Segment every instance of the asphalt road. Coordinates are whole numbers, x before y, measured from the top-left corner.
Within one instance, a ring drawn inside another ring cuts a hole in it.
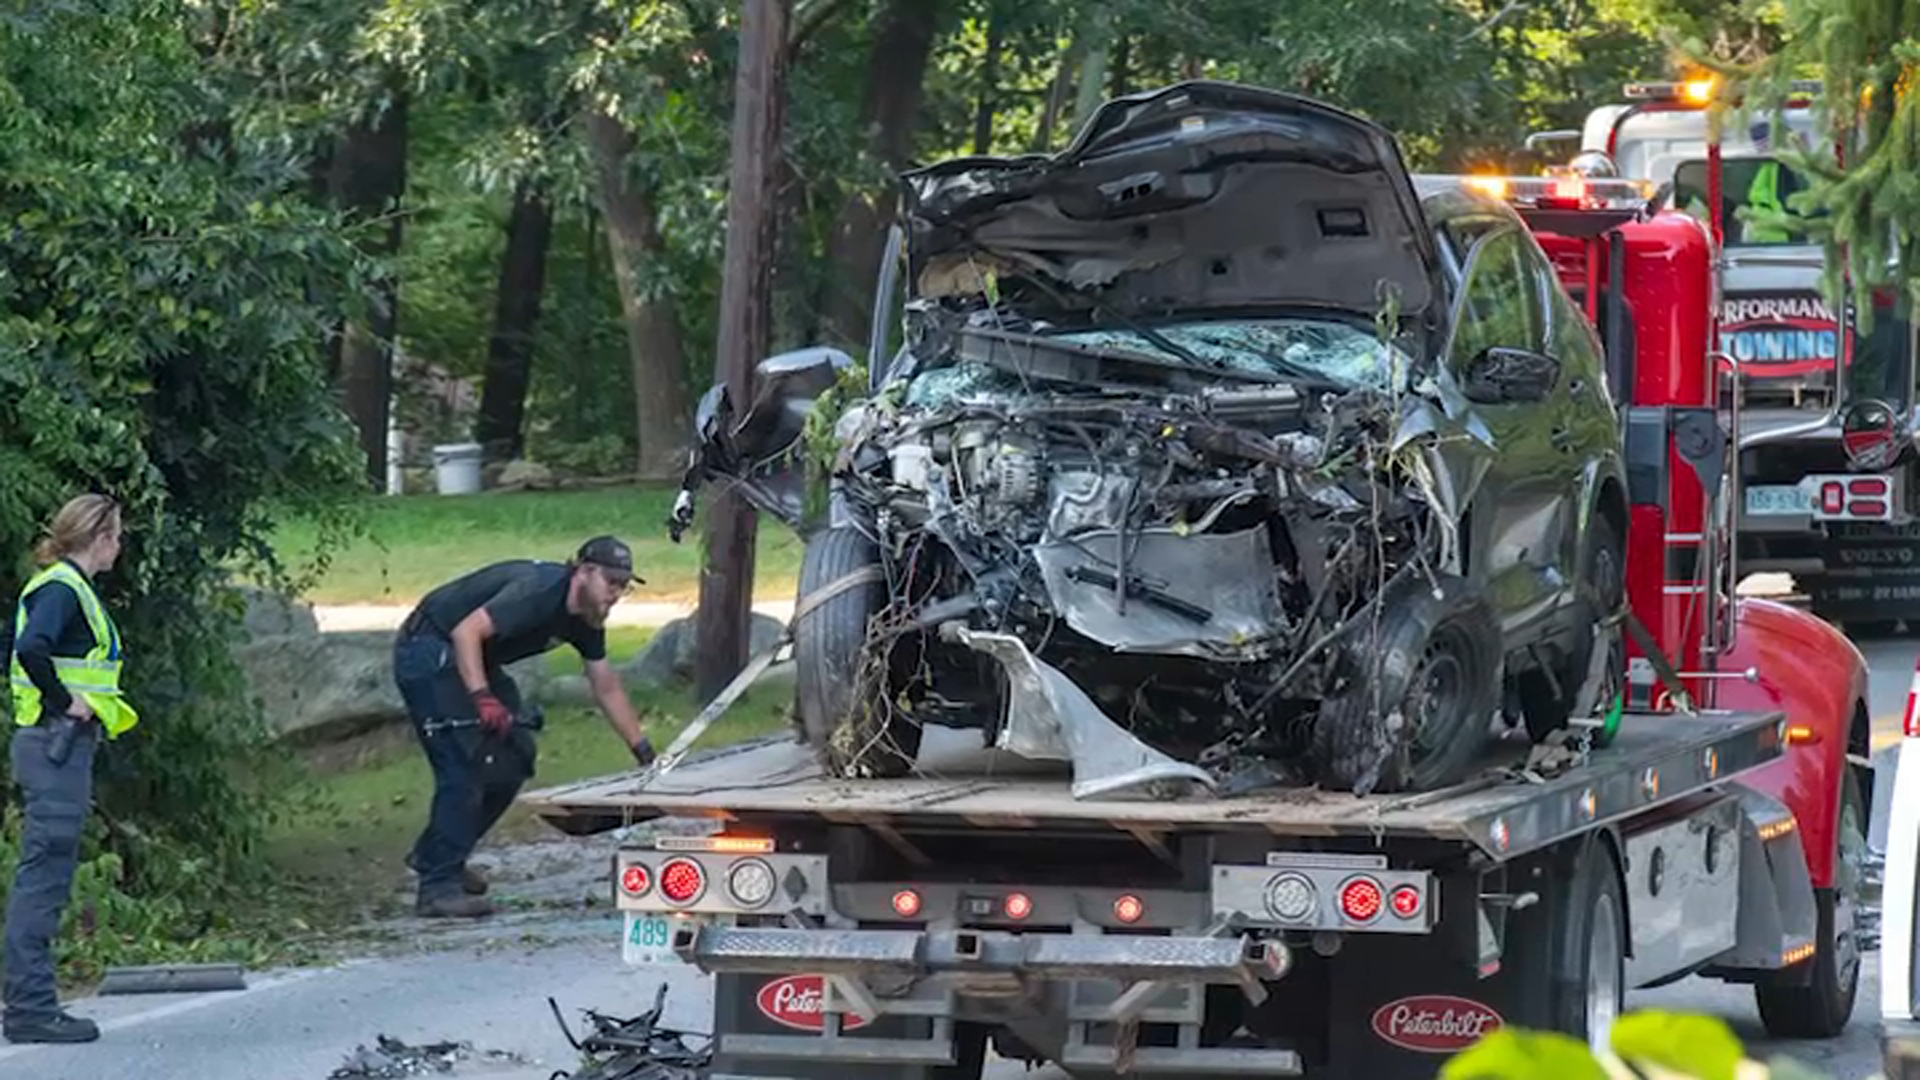
[[[74,1011],[102,1021],[103,1040],[81,1047],[0,1046],[0,1080],[325,1080],[355,1048],[385,1034],[416,1044],[455,1039],[520,1055],[518,1062],[468,1061],[452,1075],[510,1080],[543,1080],[576,1061],[546,1005],[552,995],[573,1022],[584,1007],[631,1015],[650,1003],[660,972],[621,966],[616,923],[605,913],[558,916],[549,913],[509,915],[483,926],[453,930],[402,927],[400,945],[376,957],[330,968],[255,975],[248,990],[236,993],[98,998],[75,1003]],[[1730,1021],[1757,1057],[1784,1054],[1815,1066],[1835,1080],[1862,1080],[1879,1070],[1872,1014],[1877,995],[1877,956],[1867,958],[1852,1028],[1841,1039],[1821,1044],[1769,1041],[1762,1035],[1749,990],[1696,979],[1631,997],[1629,1004],[1718,1014]],[[1872,664],[1877,744],[1896,737],[1920,640],[1865,643]],[[676,976],[666,1018],[690,1030],[703,1031],[708,1020],[698,977]],[[998,1062],[989,1075],[999,1078],[1059,1076]],[[1884,812],[1875,808],[1875,847]],[[1893,785],[1885,778],[1875,787],[1883,796]]]

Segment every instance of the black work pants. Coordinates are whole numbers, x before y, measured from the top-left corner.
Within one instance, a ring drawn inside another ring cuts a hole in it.
[[[419,895],[424,898],[459,894],[465,865],[473,850],[510,806],[533,769],[535,747],[532,731],[516,725],[506,737],[494,735],[477,726],[477,711],[458,674],[449,641],[436,635],[402,635],[396,640],[394,657],[396,682],[434,777],[434,789],[427,822],[413,849],[413,865],[419,876]],[[492,691],[519,720],[523,711],[517,684],[498,667],[486,672]]]

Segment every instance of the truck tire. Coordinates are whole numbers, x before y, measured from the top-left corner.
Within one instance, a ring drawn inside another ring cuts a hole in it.
[[[1801,985],[1754,985],[1756,1003],[1767,1033],[1777,1038],[1826,1039],[1842,1033],[1853,1011],[1861,965],[1857,934],[1867,837],[1864,804],[1854,772],[1848,768],[1843,783],[1840,817],[1836,827],[1835,885],[1816,891],[1816,951],[1809,961],[1808,980]]]
[[[1624,621],[1602,622],[1626,609],[1625,549],[1616,528],[1604,514],[1594,513],[1590,527],[1590,548],[1580,581],[1597,600],[1598,611],[1591,614],[1593,623],[1602,624],[1599,632],[1585,637],[1580,648],[1575,649],[1555,672],[1560,687],[1559,693],[1543,670],[1524,671],[1517,679],[1521,707],[1529,737],[1537,744],[1568,724],[1592,659],[1592,649],[1604,647],[1612,658],[1609,679],[1598,698],[1599,708],[1605,713],[1614,695],[1624,695],[1627,659]],[[1592,736],[1594,746],[1603,748],[1611,739],[1611,732],[1595,727]]]
[[[1366,792],[1424,791],[1460,782],[1476,765],[1500,701],[1499,624],[1483,595],[1462,578],[1440,574],[1435,581],[1419,575],[1393,588],[1382,601],[1377,620],[1364,622],[1350,637],[1348,662],[1357,676],[1321,706],[1313,731],[1314,756],[1324,787]],[[1389,726],[1395,716],[1402,719],[1396,730]]]
[[[1551,928],[1552,960],[1550,970],[1551,1022],[1555,1030],[1584,1041],[1595,1051],[1610,1050],[1611,1027],[1623,1011],[1625,986],[1626,912],[1618,869],[1606,842],[1596,835],[1584,844],[1558,904],[1549,910],[1560,912],[1559,924]]]
[[[903,717],[858,699],[856,676],[871,618],[885,606],[885,583],[875,580],[842,587],[809,611],[800,611],[793,630],[797,712],[805,741],[819,754],[829,771],[838,776],[897,777],[909,771],[919,748],[921,728]],[[799,578],[797,607],[851,575],[871,571],[879,562],[874,544],[855,529],[838,527],[815,532],[806,542]]]

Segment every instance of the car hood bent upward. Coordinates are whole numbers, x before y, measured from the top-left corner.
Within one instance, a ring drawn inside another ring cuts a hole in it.
[[[904,174],[912,288],[918,296],[937,296],[989,291],[988,274],[1035,274],[1076,290],[1099,290],[1104,303],[1124,311],[1144,313],[1287,307],[1374,313],[1396,292],[1402,314],[1425,311],[1435,296],[1437,259],[1408,172],[1391,137],[1366,120],[1305,98],[1235,84],[1201,81],[1111,101],[1094,114],[1073,144],[1057,156],[962,158]]]

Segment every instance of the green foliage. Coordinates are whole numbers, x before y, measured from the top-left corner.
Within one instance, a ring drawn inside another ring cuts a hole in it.
[[[1712,65],[1749,97],[1743,112],[1778,111],[1792,96],[1791,81],[1813,77],[1823,82],[1815,104],[1842,152],[1836,162],[1832,143],[1776,148],[1776,157],[1807,176],[1807,188],[1789,197],[1786,213],[1754,213],[1755,222],[1785,228],[1823,246],[1826,258],[1825,293],[1836,304],[1850,282],[1863,333],[1871,331],[1874,307],[1869,294],[1882,287],[1903,285],[1920,300],[1920,140],[1920,111],[1911,92],[1915,64],[1920,61],[1920,7],[1888,0],[1786,0],[1781,6],[1781,43],[1770,55],[1755,63],[1717,62]],[[1706,44],[1695,38],[1684,43],[1689,53],[1706,59]]]
[[[1618,1018],[1610,1037],[1611,1059],[1603,1063],[1583,1041],[1558,1033],[1506,1027],[1487,1036],[1449,1060],[1440,1073],[1441,1080],[1601,1080],[1612,1076],[1641,1075],[1707,1080],[1738,1080],[1761,1075],[1780,1080],[1824,1080],[1817,1072],[1786,1059],[1775,1059],[1762,1068],[1747,1060],[1742,1046],[1724,1020],[1714,1017],[1644,1009]]]
[[[126,554],[103,585],[128,641],[128,684],[144,725],[107,748],[98,769],[101,812],[123,826],[101,835],[120,861],[95,864],[129,897],[209,895],[256,871],[251,860],[267,807],[265,791],[241,780],[268,740],[229,653],[241,609],[226,580],[233,564],[278,587],[296,587],[355,526],[347,504],[361,469],[349,430],[326,385],[320,351],[327,328],[358,292],[363,271],[338,224],[286,194],[298,180],[270,148],[239,138],[226,157],[192,151],[192,132],[220,128],[232,113],[192,47],[194,25],[178,7],[125,0],[91,0],[0,21],[0,266],[0,568],[0,595],[15,596],[28,568],[23,559],[56,506],[80,490],[108,490],[126,506]],[[272,527],[283,516],[309,519],[319,538],[313,567],[289,567],[271,548]],[[186,910],[156,903],[154,918]]]

